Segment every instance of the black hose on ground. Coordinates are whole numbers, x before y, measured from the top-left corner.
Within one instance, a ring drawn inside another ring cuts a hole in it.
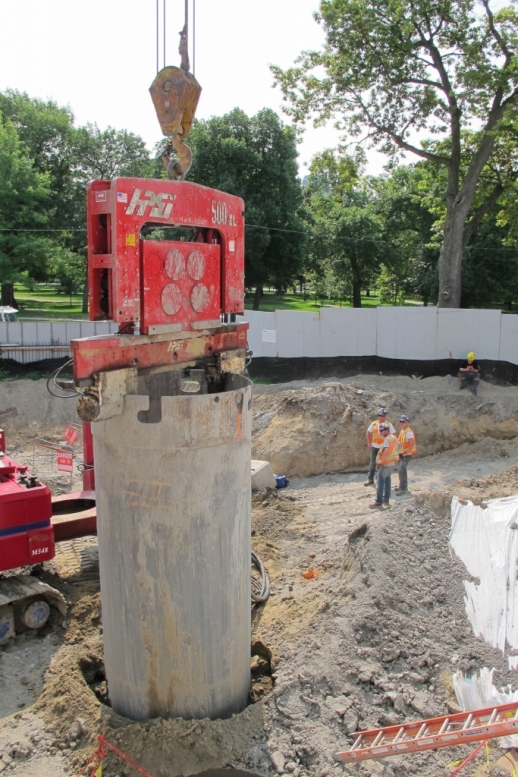
[[[256,577],[252,575],[251,580],[251,587],[252,609],[256,606],[266,601],[270,594],[270,584],[268,576],[264,566],[259,556],[253,551],[251,554],[252,563],[258,570],[261,576],[260,580]]]

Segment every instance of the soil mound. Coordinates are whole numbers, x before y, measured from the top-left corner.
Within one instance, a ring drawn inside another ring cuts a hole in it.
[[[395,426],[402,412],[408,415],[417,437],[419,456],[447,450],[488,437],[499,439],[511,439],[518,436],[518,387],[503,388],[482,383],[477,397],[466,391],[458,392],[458,382],[452,379],[436,377],[424,379],[359,376],[354,379],[319,383],[310,387],[291,388],[290,384],[254,387],[253,458],[269,460],[275,472],[300,477],[363,467],[369,462],[365,436],[367,427],[373,421],[380,406],[388,408],[388,418]]]

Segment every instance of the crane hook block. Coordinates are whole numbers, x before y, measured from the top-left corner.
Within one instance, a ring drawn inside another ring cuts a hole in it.
[[[160,125],[164,136],[173,136],[179,134],[184,142],[190,133],[195,113],[201,92],[201,87],[193,75],[183,71],[180,67],[169,66],[162,69],[156,76],[150,88],[150,92]]]

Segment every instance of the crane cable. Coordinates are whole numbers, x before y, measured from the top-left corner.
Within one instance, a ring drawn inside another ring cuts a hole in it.
[[[196,42],[196,0],[192,0],[192,49],[193,61],[192,68],[193,76],[195,76]],[[160,69],[159,61],[160,17],[159,0],[156,0],[156,72],[158,73]],[[166,47],[166,0],[163,0],[162,12],[163,30],[163,67],[167,66]],[[188,36],[188,6],[189,0],[185,0],[185,24],[186,36]]]

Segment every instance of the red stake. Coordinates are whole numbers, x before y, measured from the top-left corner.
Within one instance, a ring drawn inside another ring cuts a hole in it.
[[[470,755],[468,755],[466,759],[455,769],[450,773],[450,777],[455,777],[464,767],[466,765],[477,755],[480,750],[484,748],[488,741],[485,741],[480,743]]]

